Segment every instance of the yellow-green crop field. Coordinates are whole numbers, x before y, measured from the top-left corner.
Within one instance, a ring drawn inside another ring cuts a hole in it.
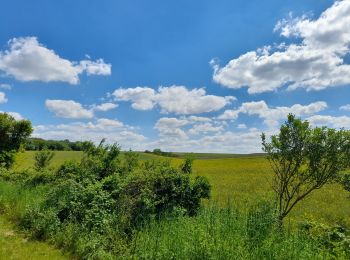
[[[270,199],[274,197],[271,191],[270,184],[273,175],[268,162],[262,155],[246,156],[232,156],[232,159],[226,154],[221,157],[218,155],[210,155],[206,154],[205,156],[198,155],[197,158],[206,158],[194,160],[194,175],[201,175],[207,177],[212,187],[212,202],[225,206],[229,201],[233,204],[238,205],[240,209],[245,210],[246,206],[263,199]],[[332,184],[316,191],[303,201],[293,210],[290,219],[292,224],[307,219],[313,219],[325,223],[333,224],[339,222],[350,224],[350,203],[349,194],[343,190],[341,186],[336,184]],[[54,167],[58,166],[66,160],[79,160],[82,156],[81,152],[59,151],[55,153],[52,165]],[[35,152],[25,152],[18,155],[15,169],[24,169],[30,167],[34,164],[34,156]],[[161,157],[150,154],[140,153],[140,159],[163,159],[166,157]],[[174,165],[179,165],[183,159],[177,158],[169,158]]]

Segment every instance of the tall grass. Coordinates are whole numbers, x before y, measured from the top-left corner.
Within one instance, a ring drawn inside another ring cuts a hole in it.
[[[135,234],[131,246],[131,256],[136,258],[145,259],[327,259],[332,257],[325,252],[320,251],[318,245],[312,240],[301,234],[293,232],[286,231],[282,233],[274,228],[274,218],[270,207],[265,205],[261,205],[252,209],[247,214],[237,211],[231,206],[224,208],[220,208],[213,206],[204,208],[198,216],[193,218],[185,217],[170,219],[159,222],[153,222],[143,229]]]
[[[21,184],[0,180],[0,213],[6,213],[7,217],[12,221],[17,222],[23,217],[26,212],[28,208],[34,208],[38,207],[45,197],[48,187],[43,185],[26,187]]]

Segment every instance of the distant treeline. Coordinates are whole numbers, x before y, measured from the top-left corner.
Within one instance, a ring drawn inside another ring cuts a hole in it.
[[[84,142],[79,141],[75,142],[70,141],[66,139],[67,140],[46,140],[39,138],[29,138],[25,144],[24,145],[24,149],[30,151],[48,149],[48,150],[63,151],[82,151]]]
[[[179,157],[179,155],[171,152],[165,152],[160,149],[154,149],[153,151],[145,150],[145,153],[150,153],[161,156],[172,157]]]

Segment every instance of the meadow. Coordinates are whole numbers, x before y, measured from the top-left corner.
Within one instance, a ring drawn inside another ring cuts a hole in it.
[[[195,175],[207,177],[212,187],[212,197],[210,203],[214,203],[224,207],[229,203],[234,205],[241,209],[247,208],[247,205],[253,205],[257,202],[263,200],[270,200],[274,197],[271,188],[271,182],[273,173],[268,162],[262,154],[245,155],[194,153],[190,155],[195,157],[193,173]],[[315,220],[325,224],[344,223],[350,226],[350,211],[349,194],[338,184],[329,184],[313,193],[303,201],[292,211],[288,221],[292,224],[296,224],[306,219]],[[56,167],[67,160],[79,160],[82,156],[82,152],[72,151],[56,151],[51,166]],[[15,170],[22,170],[32,167],[34,163],[34,151],[27,151],[18,154],[16,159]],[[174,166],[180,165],[184,158],[190,154],[181,153],[179,158],[171,158],[159,156],[147,153],[138,152],[140,160],[170,160]]]
[[[35,151],[17,153],[13,172],[27,172],[30,181],[25,186],[17,181],[11,182],[0,180],[0,259],[141,259],[335,259],[344,259],[348,258],[347,242],[343,238],[348,231],[337,230],[340,225],[350,226],[350,213],[349,194],[338,184],[330,184],[312,194],[298,205],[286,220],[284,234],[274,227],[273,196],[270,184],[273,174],[265,156],[261,154],[245,155],[213,154],[178,154],[177,158],[160,156],[149,153],[137,152],[139,159],[144,162],[161,161],[168,161],[172,167],[179,168],[188,156],[195,157],[191,179],[201,176],[207,178],[211,186],[211,199],[203,201],[203,206],[195,216],[180,215],[166,217],[161,220],[151,219],[132,231],[132,235],[125,237],[118,232],[115,224],[110,225],[108,216],[110,205],[98,191],[102,188],[98,184],[74,194],[83,198],[87,196],[95,196],[97,204],[91,204],[92,212],[88,207],[86,223],[63,222],[58,229],[54,213],[55,208],[40,209],[51,189],[56,187],[51,185],[53,173],[66,161],[79,161],[83,156],[83,152],[63,151],[56,151],[50,166],[42,174],[33,170]],[[303,225],[309,230],[316,230],[312,236],[301,229]],[[68,183],[67,189],[79,188]],[[120,156],[124,160],[128,159],[123,151]],[[97,225],[98,229],[88,228],[90,224]],[[61,202],[60,206],[65,206],[67,202]],[[61,184],[67,184],[64,180]],[[66,188],[60,191],[65,192]]]

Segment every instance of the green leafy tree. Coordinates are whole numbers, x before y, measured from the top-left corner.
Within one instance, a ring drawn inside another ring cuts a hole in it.
[[[268,155],[268,159],[275,174],[272,187],[276,194],[278,219],[281,226],[283,220],[298,203],[306,197],[313,191],[321,188],[326,184],[336,179],[339,172],[347,167],[349,163],[350,153],[350,135],[349,131],[332,129],[325,127],[321,127],[311,128],[308,122],[296,119],[294,115],[290,114],[287,121],[281,126],[279,134],[271,136],[271,142],[267,142],[265,134],[262,134],[262,141],[263,149]]]
[[[190,174],[192,173],[193,163],[194,159],[191,157],[186,157],[182,165],[181,166],[181,170],[183,173]]]
[[[0,166],[5,166],[3,167],[9,168],[13,165],[14,161],[14,156],[16,152],[20,149],[22,143],[29,137],[32,132],[32,126],[30,121],[26,120],[16,120],[10,115],[6,113],[0,113]]]
[[[55,154],[54,152],[47,149],[46,149],[36,152],[35,157],[35,162],[34,166],[37,171],[41,170],[48,167],[53,158]]]

